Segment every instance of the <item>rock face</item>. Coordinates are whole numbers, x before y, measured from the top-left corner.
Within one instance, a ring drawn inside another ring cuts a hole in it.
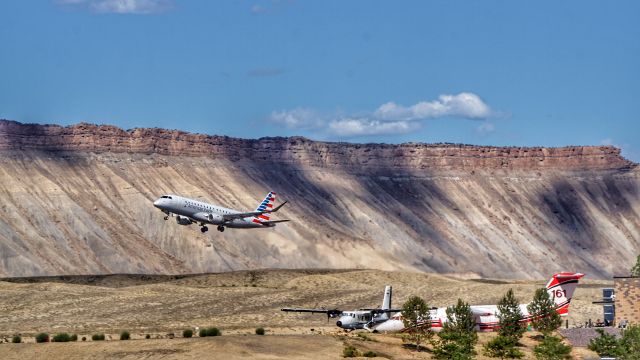
[[[263,268],[368,268],[470,273],[497,278],[545,278],[553,271],[568,270],[584,272],[595,278],[627,273],[640,249],[640,168],[620,155],[619,149],[608,146],[549,148],[486,147],[446,144],[358,144],[315,142],[301,137],[249,140],[157,129],[122,130],[116,127],[85,124],[63,127],[52,125],[27,125],[0,119],[0,274],[5,276],[116,273],[188,273]],[[181,226],[171,219],[166,223],[151,201],[168,192],[240,209],[253,209],[270,189],[291,202],[273,217],[293,219],[272,229],[212,231],[203,235],[196,226]]]

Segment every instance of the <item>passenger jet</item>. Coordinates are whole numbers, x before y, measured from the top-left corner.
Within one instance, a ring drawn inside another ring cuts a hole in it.
[[[236,210],[230,209],[188,198],[182,197],[175,195],[163,195],[153,203],[155,207],[159,208],[165,215],[164,220],[168,220],[169,216],[176,216],[176,222],[180,225],[189,225],[193,223],[199,223],[201,228],[201,232],[204,233],[208,230],[207,224],[217,225],[217,230],[223,232],[225,227],[234,228],[257,228],[274,227],[277,223],[289,221],[290,220],[270,220],[270,214],[279,210],[287,201],[274,208],[273,205],[276,196],[276,192],[270,192],[258,206],[255,211],[247,212],[241,212]]]
[[[570,302],[579,280],[585,274],[568,272],[562,272],[552,276],[546,286],[549,295],[556,305],[556,311],[562,316],[568,315]],[[482,305],[478,306],[471,306],[471,310],[475,319],[477,331],[491,331],[498,328],[498,317],[499,313],[496,305]],[[401,312],[395,314],[388,320],[383,322],[367,324],[364,328],[372,332],[400,332],[406,330],[403,322],[403,318]],[[446,308],[434,308],[430,311],[429,318],[430,327],[434,331],[440,331],[447,320],[446,312]],[[527,309],[527,304],[518,305],[523,315],[522,323],[529,323],[532,318]]]

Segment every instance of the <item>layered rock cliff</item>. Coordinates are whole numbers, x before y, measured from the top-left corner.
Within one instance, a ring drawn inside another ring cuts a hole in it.
[[[606,146],[547,148],[493,147],[446,144],[359,144],[316,142],[301,137],[249,140],[160,129],[135,129],[125,131],[116,127],[81,124],[65,127],[53,125],[29,125],[0,120],[0,274],[6,276],[125,272],[148,273],[202,272],[275,267],[299,268],[318,267],[344,268],[349,267],[471,273],[502,278],[545,278],[554,270],[577,270],[599,278],[627,272],[640,249],[640,171],[637,165],[623,158],[617,148]],[[279,198],[291,201],[274,217],[294,220],[271,229],[212,231],[202,235],[196,226],[180,226],[171,220],[165,222],[151,201],[164,193],[174,193],[230,207],[251,210],[270,189],[278,192]]]

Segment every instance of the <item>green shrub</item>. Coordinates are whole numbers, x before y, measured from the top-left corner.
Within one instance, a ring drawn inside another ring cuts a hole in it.
[[[571,346],[564,345],[559,337],[552,336],[545,336],[541,343],[534,347],[534,354],[537,360],[556,360],[571,359]]]
[[[76,341],[78,340],[78,335],[76,334],[72,334],[70,338],[70,340],[75,342]]]
[[[615,336],[607,333],[601,329],[596,329],[596,332],[598,332],[599,336],[590,340],[588,347],[591,350],[595,352],[600,356],[616,356],[618,352],[618,341]]]
[[[366,352],[362,355],[365,357],[377,357],[377,353],[373,351],[372,352],[371,350]]]
[[[516,348],[517,340],[514,336],[507,336],[499,335],[484,345],[484,354],[490,357],[509,358],[522,358],[524,355],[520,350]]]
[[[191,338],[193,335],[193,330],[189,329],[185,329],[183,332],[183,337],[186,338]]]
[[[121,332],[120,336],[120,340],[130,340],[130,333],[128,331],[124,331],[122,332]]]
[[[37,343],[41,343],[48,342],[49,340],[49,334],[47,333],[40,333],[36,335],[36,339],[35,337]]]
[[[347,345],[343,350],[343,357],[357,357],[360,355],[358,350],[354,347],[350,345]]]
[[[71,341],[71,336],[67,333],[58,333],[52,338],[52,342],[67,342]]]
[[[22,341],[21,336],[17,335],[14,335],[12,339],[12,343],[21,343]]]
[[[92,340],[95,341],[101,341],[105,340],[105,335],[101,333],[97,333],[99,334],[93,334],[92,336]]]
[[[265,335],[265,329],[261,327],[259,327],[255,329],[255,334],[258,335]]]
[[[221,331],[217,328],[215,327],[211,327],[209,328],[204,328],[200,330],[199,335],[200,337],[213,336],[219,336],[221,335]]]
[[[623,331],[622,336],[619,341],[618,359],[625,360],[636,360],[640,359],[640,325],[627,326]]]

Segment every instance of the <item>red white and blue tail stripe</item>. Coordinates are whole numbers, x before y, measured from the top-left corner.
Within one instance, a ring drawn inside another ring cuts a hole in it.
[[[255,211],[264,211],[273,209],[273,203],[275,202],[276,194],[274,191],[268,193],[264,199],[258,206]],[[265,213],[255,216],[252,221],[259,224],[270,221],[270,213]]]

